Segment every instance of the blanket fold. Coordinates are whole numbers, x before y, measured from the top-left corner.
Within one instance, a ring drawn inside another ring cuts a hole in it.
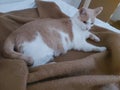
[[[33,68],[27,67],[27,66],[23,60],[19,60],[7,59],[2,56],[2,49],[4,42],[8,35],[23,25],[39,18],[52,18],[57,19],[64,18],[68,18],[60,9],[55,3],[49,2],[40,1],[36,0],[37,8],[21,10],[19,11],[15,11],[7,13],[0,13],[0,90],[100,90],[106,86],[106,85],[110,86],[114,86],[119,88],[120,77],[119,72],[120,74],[120,54],[119,56],[120,50],[120,41],[119,43],[120,34],[115,33],[108,30],[107,29],[96,26],[93,27],[91,31],[99,37],[100,37],[101,41],[98,43],[88,39],[88,42],[99,46],[105,46],[107,47],[107,51],[103,52],[91,52],[87,53],[79,51],[69,51],[66,55],[62,55],[56,58],[55,59],[56,63],[52,64],[48,64],[40,66]]]
[[[13,60],[15,61],[8,59],[3,59],[5,60],[1,59],[0,64],[0,90],[26,90],[26,85],[27,81],[26,83],[28,76],[28,70],[26,65],[24,61],[22,60]]]
[[[28,79],[28,83],[34,82],[36,81],[43,80],[49,78],[64,76],[69,76],[78,74],[77,75],[89,74],[95,69],[97,69],[97,60],[99,61],[99,59],[97,59],[95,62],[95,58],[103,57],[102,56],[106,53],[102,54],[104,53],[99,53],[101,54],[93,55],[89,56],[83,59],[71,61],[63,62],[61,62],[53,64],[49,64],[38,67],[37,66],[37,70],[36,71],[34,67],[32,70],[29,70],[33,72],[30,72]],[[102,60],[104,60],[103,58]],[[43,73],[40,73],[41,72]]]
[[[120,76],[113,76],[107,75],[109,76],[105,75],[94,75],[96,76],[92,75],[88,75],[86,76],[82,76],[70,77],[64,78],[57,80],[53,80],[45,82],[35,83],[37,84],[31,84],[28,88],[28,90],[34,90],[32,89],[37,90],[68,90],[66,89],[71,90],[97,90],[93,88],[95,87],[93,86],[98,85],[104,85],[109,84],[114,82],[115,83],[119,82],[120,78]]]

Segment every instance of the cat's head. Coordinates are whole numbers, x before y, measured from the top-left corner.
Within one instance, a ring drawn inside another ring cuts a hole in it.
[[[102,12],[103,8],[104,7],[97,7],[99,8],[91,9],[87,8],[83,8],[79,9],[79,17],[78,18],[83,22],[81,23],[84,28],[84,29],[89,30],[90,30],[93,25],[94,25],[96,16],[100,14]]]

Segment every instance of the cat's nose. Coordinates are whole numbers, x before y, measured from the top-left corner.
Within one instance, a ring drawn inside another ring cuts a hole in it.
[[[87,28],[86,26],[86,30],[89,30],[88,26]]]
[[[92,28],[89,26],[85,28],[87,29],[85,30],[90,30]]]

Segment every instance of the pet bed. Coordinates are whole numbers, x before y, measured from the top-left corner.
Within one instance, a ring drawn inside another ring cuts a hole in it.
[[[52,64],[48,64],[32,68],[27,67],[26,63],[22,60],[14,60],[2,57],[2,49],[4,41],[9,34],[14,31],[21,26],[25,24],[38,18],[62,18],[66,17],[67,18],[72,16],[77,10],[77,9],[59,0],[51,0],[49,1],[54,1],[56,3],[51,2],[47,2],[39,1],[34,2],[34,0],[29,0],[30,4],[26,3],[27,0],[25,0],[24,3],[22,2],[11,4],[7,4],[4,8],[1,4],[0,7],[0,59],[0,90],[104,90],[110,90],[112,87],[112,90],[116,90],[119,88],[120,76],[119,77],[120,69],[120,46],[119,41],[120,35],[120,31],[109,25],[109,24],[105,23],[98,19],[96,19],[96,24],[92,29],[91,31],[101,38],[101,42],[97,43],[94,42],[90,40],[87,41],[89,42],[99,46],[105,46],[107,47],[107,51],[103,52],[92,52],[88,53],[75,51],[71,51],[64,55],[55,58],[56,63]],[[17,4],[18,8],[15,8]],[[12,7],[13,8],[8,8],[8,7]],[[60,6],[60,10],[59,8],[58,6]],[[19,6],[20,3],[20,8]]]

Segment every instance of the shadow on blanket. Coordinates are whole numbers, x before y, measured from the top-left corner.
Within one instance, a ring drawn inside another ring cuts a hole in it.
[[[112,32],[100,27],[95,26],[92,28],[92,32],[99,36],[101,38],[101,42],[100,43],[96,43],[89,40],[87,41],[99,46],[103,45],[107,47],[108,48],[106,52],[100,52],[102,53],[94,52],[88,53],[75,51],[71,51],[69,52],[65,55],[58,57],[55,59],[57,63],[53,64],[49,64],[34,68],[28,68],[23,60],[15,60],[7,59],[2,57],[2,49],[4,41],[9,34],[14,31],[21,26],[26,23],[34,20],[38,18],[61,18],[68,17],[60,11],[59,7],[54,3],[48,2],[36,1],[37,5],[37,8],[33,9],[29,9],[18,11],[11,12],[7,13],[0,13],[0,90],[99,90],[106,86],[118,86],[119,88],[120,75],[119,77],[120,69],[120,41],[119,43],[120,36],[119,34]]]

